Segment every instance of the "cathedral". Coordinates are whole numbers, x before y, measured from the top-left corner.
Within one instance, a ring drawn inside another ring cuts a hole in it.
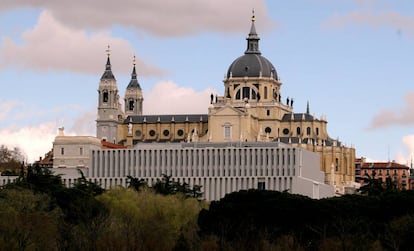
[[[319,154],[320,169],[325,175],[324,182],[342,190],[355,181],[355,148],[346,146],[338,140],[331,138],[327,132],[327,122],[324,117],[318,118],[310,114],[308,105],[305,112],[301,113],[293,112],[293,100],[282,98],[281,91],[282,83],[274,66],[268,59],[263,56],[259,48],[260,39],[255,29],[255,19],[253,15],[244,53],[230,64],[224,81],[223,95],[211,95],[210,104],[205,114],[155,115],[147,115],[143,114],[144,97],[138,80],[134,62],[130,81],[126,89],[124,99],[124,107],[121,107],[120,97],[115,76],[112,72],[109,51],[105,70],[100,80],[98,92],[98,115],[96,121],[96,127],[97,138],[113,143],[119,144],[131,149],[152,143],[220,143],[234,143],[238,142],[244,144],[266,142],[282,143],[293,147],[307,150]]]

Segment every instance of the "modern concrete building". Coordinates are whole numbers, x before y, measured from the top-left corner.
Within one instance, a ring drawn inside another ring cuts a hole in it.
[[[334,196],[334,187],[324,183],[325,174],[319,170],[319,155],[304,149],[277,142],[236,142],[234,143],[179,143],[139,144],[132,149],[120,149],[92,150],[90,165],[87,172],[87,177],[107,188],[117,185],[127,186],[126,175],[145,179],[151,187],[163,174],[170,175],[176,181],[185,182],[191,186],[201,185],[204,198],[209,201],[219,199],[228,193],[245,189],[264,189],[280,191],[287,191],[291,193],[304,195],[314,198],[321,198]]]

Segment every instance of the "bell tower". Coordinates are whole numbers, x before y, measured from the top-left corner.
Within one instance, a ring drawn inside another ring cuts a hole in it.
[[[118,117],[121,116],[120,109],[119,97],[116,79],[113,74],[111,69],[110,56],[110,49],[108,45],[107,54],[107,59],[106,68],[100,80],[98,91],[98,110],[96,124],[97,128],[96,132],[99,139],[114,143],[118,143],[117,131],[118,123]]]
[[[142,90],[139,83],[137,79],[136,69],[135,65],[136,65],[135,55],[133,61],[133,68],[131,76],[131,79],[126,89],[124,101],[125,101],[125,114],[126,116],[131,115],[142,115],[143,105],[143,99]]]

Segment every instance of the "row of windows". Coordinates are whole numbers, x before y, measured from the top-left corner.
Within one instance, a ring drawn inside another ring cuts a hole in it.
[[[168,129],[164,129],[166,130],[163,130],[162,135],[166,137],[170,135],[170,131]],[[181,137],[182,136],[184,136],[184,131],[182,129],[178,129],[176,134]],[[148,132],[151,137],[154,137],[156,135],[156,131],[152,129]],[[142,136],[142,131],[140,130],[136,130],[135,133],[135,135],[139,137]],[[191,132],[192,133],[194,132],[194,128]],[[207,131],[206,132],[207,134]]]
[[[235,99],[238,100],[242,100],[246,98],[249,99],[255,99],[260,100],[260,94],[256,92],[256,90],[250,87],[246,86],[247,87],[242,87],[238,90],[236,92]],[[268,89],[265,85],[263,95],[264,93],[264,99],[268,99]],[[273,94],[274,98],[277,96],[276,89],[273,89]],[[234,90],[236,90],[239,86],[239,84],[234,84]],[[254,84],[254,86],[258,89],[259,89],[259,85],[258,84]]]
[[[290,132],[291,131],[287,128],[284,128],[283,130],[283,134],[288,135]],[[306,129],[306,135],[311,135],[311,129],[312,128],[308,127]],[[297,135],[300,135],[301,133],[301,128],[299,127],[297,127],[296,130]],[[319,135],[319,128],[316,128],[315,131],[316,135]]]
[[[156,172],[158,176],[163,173],[170,173],[176,176],[218,176],[269,175],[286,176],[295,175],[295,171],[288,168],[277,168],[280,167],[293,167],[296,163],[295,149],[248,149],[230,149],[177,149],[131,150],[101,151],[93,152],[93,158],[95,163],[92,171],[99,173],[105,172],[105,176],[112,176],[125,175],[125,172],[131,172],[138,173],[139,177],[153,176]],[[131,170],[120,169],[120,166],[130,168]]]

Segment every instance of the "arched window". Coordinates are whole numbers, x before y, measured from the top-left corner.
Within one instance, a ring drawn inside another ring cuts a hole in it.
[[[253,99],[257,99],[257,97],[256,93],[252,88],[251,93],[252,96],[250,97]]]
[[[299,127],[297,127],[297,135],[300,135],[301,133],[301,128]]]
[[[238,100],[240,100],[240,91],[239,89],[236,93],[235,99]]]
[[[309,127],[307,127],[307,135],[310,135],[311,133],[311,128]]]
[[[319,128],[316,128],[316,135],[319,135]]]
[[[245,98],[250,99],[250,88],[248,87],[243,87],[242,91],[243,89],[243,100]]]
[[[268,97],[268,90],[266,86],[264,88],[264,99],[267,99]]]
[[[259,96],[256,91],[252,88],[248,87],[243,87],[239,89],[238,89],[235,96],[235,100],[243,100],[247,98],[248,99],[258,99],[258,95]]]
[[[129,108],[128,106],[129,111],[133,111],[134,109],[134,100],[133,99],[129,99]]]
[[[107,90],[104,90],[103,93],[103,101],[104,103],[108,102],[109,96],[109,94]]]

